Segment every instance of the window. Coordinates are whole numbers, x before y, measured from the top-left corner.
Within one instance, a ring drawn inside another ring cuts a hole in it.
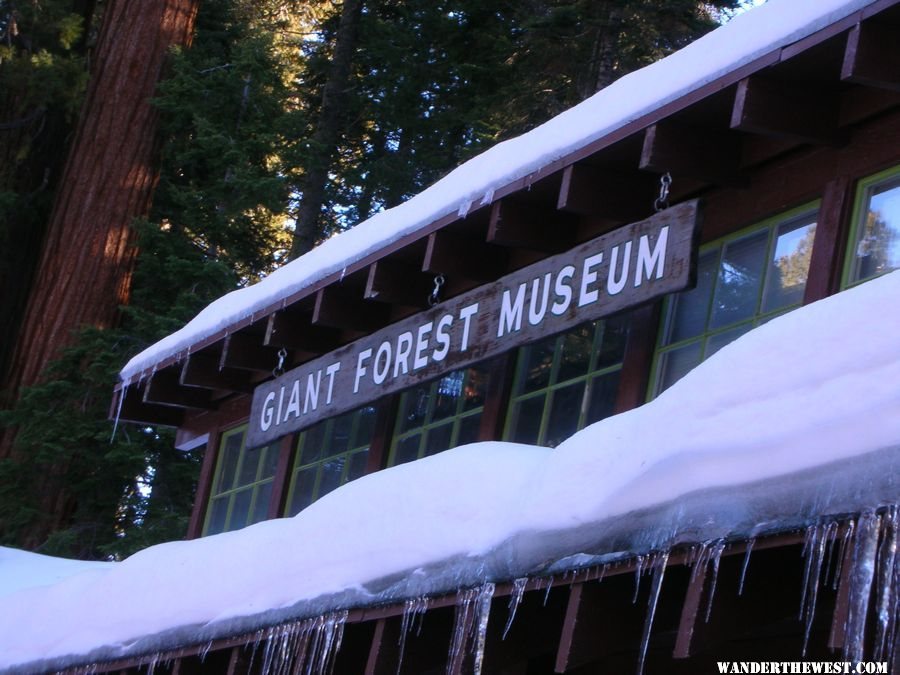
[[[613,413],[627,334],[628,315],[585,324],[565,333],[519,348],[516,369],[504,439],[517,442],[555,446],[583,427]]]
[[[697,283],[694,289],[667,298],[654,367],[653,394],[659,394],[705,359],[750,329],[801,304],[803,299],[816,227],[816,207],[807,206],[767,221],[759,226],[711,244],[702,250],[698,262]]]
[[[900,167],[864,180],[860,184],[855,205],[851,231],[851,240],[844,282],[846,287],[900,268]]]
[[[477,365],[452,372],[440,378],[404,391],[401,396],[389,462],[391,466],[410,461],[477,440],[484,403],[487,377],[485,366]]]
[[[365,474],[371,440],[374,432],[376,409],[370,405],[317,423],[300,434],[298,441],[296,464],[292,474],[287,503],[286,515],[292,516],[316,500],[343,484]]]
[[[245,449],[246,426],[225,433],[221,439],[219,455],[204,530],[204,535],[236,530],[267,518],[274,476],[278,460],[278,443],[254,449]]]

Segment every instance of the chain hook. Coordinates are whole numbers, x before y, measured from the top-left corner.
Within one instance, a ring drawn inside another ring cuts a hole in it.
[[[668,208],[669,204],[668,200],[670,189],[672,182],[672,178],[671,173],[667,172],[660,177],[660,190],[659,197],[655,200],[654,205],[656,212],[659,212]]]
[[[445,282],[445,278],[443,274],[439,273],[434,277],[434,287],[428,299],[428,304],[430,308],[440,303],[440,291]]]
[[[278,360],[276,367],[272,371],[273,376],[277,378],[284,374],[284,361],[288,354],[287,349],[283,347],[277,352]]]

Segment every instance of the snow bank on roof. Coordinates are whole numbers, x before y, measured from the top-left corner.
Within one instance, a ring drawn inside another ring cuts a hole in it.
[[[545,571],[560,560],[647,552],[679,543],[793,527],[825,514],[860,511],[900,500],[900,278],[898,271],[766,323],[715,354],[652,403],[584,429],[554,450],[497,442],[470,445],[364,477],[335,491],[291,519],[267,521],[234,533],[152,547],[106,569],[70,577],[48,587],[22,581],[22,589],[0,598],[0,668],[53,669],[85,660],[145,653],[335,609],[396,600]],[[0,578],[22,573],[22,566],[4,564],[0,556]]]
[[[490,203],[496,190],[527,176],[668,103],[780,47],[788,45],[874,2],[872,0],[772,0],[766,4],[743,14],[671,56],[620,79],[597,94],[528,133],[498,145],[472,159],[406,203],[376,215],[351,230],[338,235],[254,285],[229,294],[210,304],[182,329],[170,335],[130,360],[119,375],[127,384],[148,374],[160,361],[188,351],[192,345],[270,307],[297,292],[445,216],[455,213],[465,214],[473,204]]]

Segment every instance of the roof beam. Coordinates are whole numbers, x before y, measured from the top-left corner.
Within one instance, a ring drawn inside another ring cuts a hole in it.
[[[609,169],[580,164],[571,164],[564,169],[558,200],[557,208],[565,212],[585,216],[596,216],[620,222],[634,222],[646,217],[652,210],[653,199],[658,192],[658,177],[637,171]]]
[[[179,381],[179,372],[174,368],[168,368],[155,372],[145,387],[143,398],[145,403],[203,410],[214,410],[210,391],[191,387],[182,386]]]
[[[221,356],[203,351],[196,353],[189,355],[180,371],[179,384],[188,387],[195,387],[213,390],[225,390],[231,392],[248,393],[252,391],[254,386],[247,371],[224,370],[220,368],[220,362]]]
[[[374,331],[388,324],[389,318],[389,309],[386,305],[365,300],[360,294],[339,286],[329,286],[318,290],[312,317],[312,325],[366,332]]]
[[[571,214],[508,198],[492,203],[487,239],[488,243],[506,247],[522,248],[551,253],[561,252],[575,244],[575,227]]]
[[[395,618],[382,618],[377,620],[364,675],[394,675],[398,669],[399,665],[400,622]]]
[[[900,28],[872,20],[857,25],[849,31],[841,73],[841,79],[853,83],[895,91],[900,91],[900,51],[896,48],[900,40]]]
[[[464,279],[474,282],[482,282],[491,281],[503,275],[506,271],[506,257],[499,248],[486,245],[481,241],[444,229],[429,234],[422,270],[426,272]]]
[[[663,174],[667,172],[676,177],[686,177],[717,185],[738,186],[746,184],[746,178],[739,176],[738,169],[741,157],[742,139],[734,132],[704,127],[699,127],[671,121],[664,121],[650,126],[645,132],[640,164],[641,169]]]
[[[265,373],[271,373],[278,364],[277,350],[262,345],[258,337],[243,333],[233,333],[225,337],[219,365],[220,371],[229,368]]]
[[[555,662],[555,672],[564,673],[595,661],[612,652],[617,650],[640,634],[644,620],[642,603],[633,603],[633,586],[618,579],[605,583],[587,582],[572,584]]]
[[[424,309],[428,306],[428,300],[433,288],[433,278],[429,275],[423,273],[421,269],[413,265],[393,260],[383,259],[370,264],[364,298],[369,300]]]
[[[840,141],[837,124],[840,108],[838,95],[800,82],[785,82],[755,74],[739,82],[732,111],[731,128],[751,133],[789,139],[797,142],[819,144],[834,144]]]
[[[118,392],[119,397],[124,396],[121,406],[114,407],[111,417],[123,421],[128,421],[140,423],[174,427],[179,427],[184,423],[185,413],[183,409],[175,408],[168,406],[146,403],[138,386],[130,386]]]
[[[276,348],[285,348],[295,351],[295,360],[312,358],[332,350],[338,345],[338,335],[334,330],[325,327],[311,325],[312,318],[310,314],[282,310],[269,315],[263,345]]]

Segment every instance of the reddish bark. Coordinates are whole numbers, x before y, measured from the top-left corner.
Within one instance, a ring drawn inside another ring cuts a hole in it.
[[[29,297],[28,306],[10,367],[2,387],[8,400],[14,402],[22,388],[39,381],[43,367],[71,341],[72,332],[84,326],[107,327],[116,323],[119,307],[127,302],[135,253],[130,225],[133,219],[148,212],[157,179],[154,146],[157,112],[150,103],[171,45],[189,45],[200,0],[114,0],[107,6],[93,61],[94,65],[85,101],[48,224],[40,262]],[[11,453],[9,435],[0,445],[0,458]]]

